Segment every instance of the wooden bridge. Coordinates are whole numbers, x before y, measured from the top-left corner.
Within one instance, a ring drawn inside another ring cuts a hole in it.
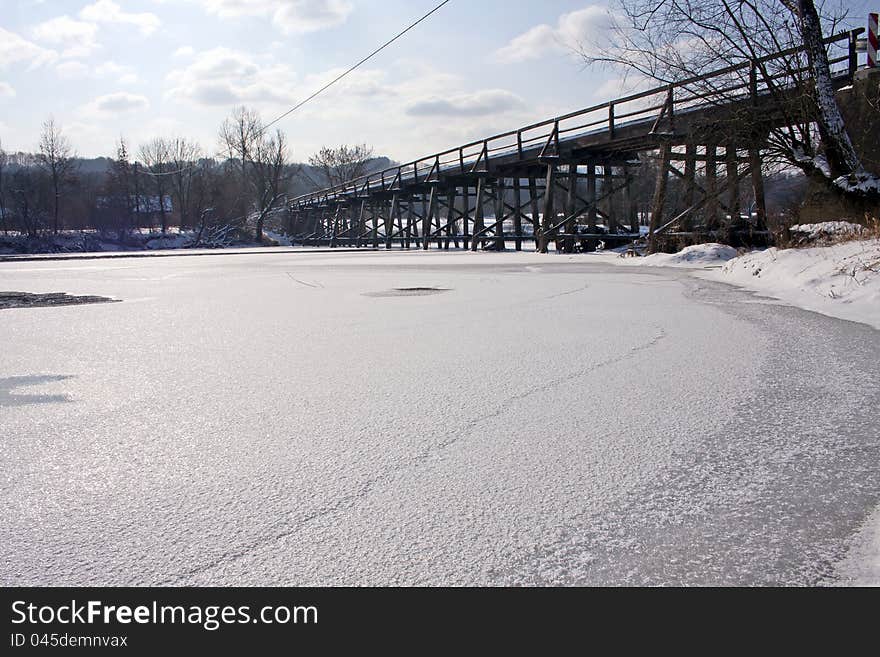
[[[535,240],[536,250],[546,252],[551,241],[567,253],[576,250],[579,244],[625,243],[640,237],[640,218],[650,217],[649,240],[660,234],[711,234],[745,220],[749,230],[758,233],[767,230],[761,157],[771,129],[809,120],[810,106],[805,100],[805,84],[791,84],[793,78],[809,79],[808,68],[797,48],[594,106],[477,141],[290,200],[290,230],[298,244],[327,246],[429,248],[433,242],[438,248],[505,249],[510,240],[519,251],[525,241]],[[851,84],[857,68],[856,41],[861,29],[827,37],[835,87]],[[631,198],[635,172],[649,153],[656,158],[656,177],[650,211],[640,213]],[[684,210],[668,217],[667,189],[670,175],[683,180]],[[746,178],[751,180],[755,205],[743,217],[739,191]]]

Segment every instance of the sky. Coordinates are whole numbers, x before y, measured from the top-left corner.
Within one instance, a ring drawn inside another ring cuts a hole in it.
[[[132,149],[155,136],[184,136],[198,141],[209,155],[220,151],[217,134],[223,119],[240,104],[255,108],[266,121],[273,120],[435,6],[439,0],[0,0],[0,140],[7,151],[36,151],[41,123],[52,115],[81,156],[113,155],[121,135]],[[369,143],[378,153],[403,161],[613,98],[622,88],[613,71],[588,69],[567,44],[586,41],[607,29],[604,0],[454,0],[338,85],[279,123],[290,139],[293,160],[304,161],[322,146]],[[862,16],[880,0],[846,0],[854,16]]]

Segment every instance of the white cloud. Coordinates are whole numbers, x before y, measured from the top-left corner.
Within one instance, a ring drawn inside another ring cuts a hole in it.
[[[224,18],[233,18],[243,16],[254,16],[270,18],[273,24],[285,34],[314,32],[344,23],[354,6],[347,0],[197,0],[208,12]]]
[[[139,79],[133,67],[125,65],[121,65],[111,61],[107,61],[95,68],[94,72],[98,77],[109,78],[115,78],[118,83],[126,85],[136,83]]]
[[[172,86],[166,94],[171,98],[205,106],[227,106],[244,103],[255,104],[288,104],[294,101],[296,88],[294,75],[287,67],[270,60],[258,62],[251,54],[221,47],[197,54],[191,64],[168,75],[168,80]]]
[[[75,61],[66,61],[59,64],[55,67],[55,69],[61,79],[79,79],[88,75],[90,68],[81,62],[73,60]]]
[[[190,46],[182,46],[176,50],[173,54],[174,57],[190,57],[195,54],[194,48]]]
[[[56,46],[63,49],[62,57],[86,57],[99,47],[96,37],[98,28],[94,23],[76,20],[66,15],[62,15],[37,25],[33,30],[33,34],[36,39]]]
[[[606,6],[590,5],[583,9],[564,14],[559,18],[556,27],[546,24],[538,25],[512,39],[508,44],[496,51],[495,55],[500,61],[513,62],[536,59],[548,54],[569,52],[580,46],[589,47],[591,43],[608,35],[610,29],[612,17]]]
[[[428,97],[418,100],[407,106],[406,113],[412,116],[445,116],[474,117],[500,114],[523,108],[525,104],[522,98],[508,91],[500,89],[490,89],[477,92],[448,97]]]
[[[29,62],[29,69],[54,62],[58,57],[58,52],[43,48],[23,38],[17,34],[6,30],[0,27],[0,70],[18,62]]]
[[[117,116],[123,114],[128,114],[149,109],[150,105],[149,101],[145,96],[123,92],[117,92],[98,97],[81,108],[81,114],[88,115],[96,114],[108,116]]]
[[[13,98],[17,95],[15,90],[12,86],[5,82],[0,81],[0,99],[5,98]]]
[[[128,24],[136,26],[142,34],[147,36],[155,32],[161,24],[160,19],[153,13],[125,13],[117,3],[110,0],[98,0],[92,4],[85,7],[80,11],[79,16],[84,20],[99,23]]]

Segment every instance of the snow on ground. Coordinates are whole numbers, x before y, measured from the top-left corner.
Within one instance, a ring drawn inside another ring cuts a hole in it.
[[[826,246],[782,250],[774,248],[753,252],[730,260],[719,271],[702,275],[718,281],[729,283],[776,298],[796,306],[831,316],[864,323],[880,329],[880,240],[855,240]]]
[[[0,289],[110,296],[121,303],[0,310],[0,341],[9,346],[0,359],[0,470],[5,474],[0,499],[1,584],[325,584],[814,584],[828,579],[880,496],[878,333],[868,327],[756,300],[734,287],[696,280],[679,270],[605,267],[601,258],[525,253],[282,251],[197,257],[145,257],[0,263]],[[450,290],[432,297],[379,294],[395,288],[431,286]]]
[[[690,246],[675,254],[655,254],[645,257],[624,257],[619,251],[590,253],[591,258],[610,264],[638,267],[672,267],[705,270],[697,273],[698,277],[730,284],[769,296],[798,307],[841,319],[861,322],[880,329],[880,239],[858,239],[847,241],[833,241],[856,232],[856,225],[845,222],[826,222],[810,226],[795,226],[792,230],[806,239],[824,245],[803,248],[758,250],[740,255],[731,247],[713,243]]]
[[[837,565],[832,583],[843,586],[880,586],[880,506],[863,525],[850,544],[849,551],[845,559]]]
[[[839,239],[843,237],[855,237],[865,232],[865,226],[844,221],[828,221],[811,224],[799,224],[790,227],[789,231],[795,241],[813,244]]]
[[[660,267],[700,268],[722,264],[737,256],[737,250],[732,247],[716,243],[708,243],[689,246],[674,254],[658,253],[639,258],[621,258],[622,262],[614,263],[621,264]]]

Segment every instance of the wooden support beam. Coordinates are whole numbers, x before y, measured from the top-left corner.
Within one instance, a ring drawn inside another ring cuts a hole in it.
[[[536,242],[536,248],[538,241],[541,230],[540,221],[539,203],[536,178],[532,176],[528,178],[528,182],[530,201],[530,208],[533,236]]]
[[[686,144],[684,182],[684,203],[685,207],[691,207],[695,204],[696,184],[696,145],[692,143]],[[690,213],[682,219],[681,231],[690,231],[693,220]]]
[[[436,198],[437,190],[436,185],[431,185],[426,209],[423,218],[423,226],[422,233],[423,237],[422,242],[422,250],[428,250],[429,246],[429,237],[431,233],[431,222],[434,215],[437,202]]]
[[[656,249],[656,242],[654,239],[654,232],[661,226],[667,191],[669,168],[669,156],[671,151],[671,147],[669,143],[664,143],[660,149],[660,156],[658,165],[657,176],[652,206],[648,242],[648,251],[653,253]]]
[[[366,215],[367,203],[365,199],[362,199],[359,205],[359,210],[358,214],[357,227],[358,239],[356,245],[359,249],[362,245],[362,237],[365,229],[366,221]]]
[[[374,249],[379,249],[379,244],[378,238],[379,234],[379,224],[380,218],[374,201],[370,200],[369,203],[371,217],[373,225],[372,240]]]
[[[739,187],[738,180],[738,164],[736,156],[736,147],[729,143],[726,147],[725,161],[726,159],[726,172],[728,180],[736,182],[729,183],[728,194],[728,206],[730,210],[730,225],[734,225],[739,222],[740,212]]]
[[[499,178],[496,183],[495,190],[495,201],[494,208],[496,223],[495,233],[496,237],[495,242],[495,249],[503,252],[506,248],[503,223],[504,224],[505,211],[504,204],[505,182],[504,178]]]
[[[757,216],[756,225],[757,230],[767,230],[768,226],[767,221],[766,203],[762,167],[762,159],[759,145],[754,145],[749,149],[751,176],[755,202],[755,211]]]
[[[392,198],[390,216],[387,224],[393,226],[393,233],[402,233],[403,228],[401,222],[400,199],[399,194],[395,192]],[[390,237],[386,235],[386,242],[390,242]],[[401,248],[405,248],[403,241],[401,241]]]
[[[709,200],[706,206],[706,216],[705,225],[708,230],[712,230],[717,227],[719,211],[718,204],[717,165],[717,144],[710,143],[705,146],[706,152],[705,177],[706,181],[706,195]]]
[[[481,177],[477,180],[476,193],[476,200],[474,212],[473,231],[474,237],[484,229],[484,218],[485,186],[485,179]],[[470,247],[471,251],[477,251],[477,239],[472,238]],[[480,240],[481,245],[484,245],[484,240]]]
[[[419,222],[420,216],[415,211],[415,205],[416,201],[414,197],[410,197],[410,205],[408,214],[410,218],[410,225],[411,237],[417,249],[420,248],[421,242],[420,243]]]
[[[556,166],[551,162],[547,164],[547,171],[545,177],[545,188],[543,214],[540,234],[536,242],[536,250],[540,253],[547,253],[550,235],[548,230],[551,223],[555,217],[554,202],[554,187],[556,175]]]
[[[438,249],[442,249],[443,245],[443,241],[440,235],[443,227],[442,223],[439,198],[440,196],[439,185],[433,185],[438,189],[435,193],[434,212],[431,218],[432,226],[432,232],[438,234],[437,245]]]
[[[638,213],[632,192],[632,188],[634,176],[630,167],[627,166],[623,168],[626,181],[624,189],[624,203],[626,215],[631,233],[639,233],[640,229],[640,225]]]
[[[462,245],[465,250],[469,249],[469,221],[470,210],[469,206],[470,200],[470,188],[468,183],[464,182],[462,186],[462,200],[463,240]]]
[[[567,235],[571,235],[575,233],[576,222],[575,215],[576,211],[577,167],[574,165],[568,165],[569,170],[568,175],[568,185],[565,210],[567,218],[563,230]],[[563,243],[563,251],[566,253],[573,253],[575,249],[575,241],[573,237],[565,237]],[[590,165],[589,170],[595,174],[595,165]],[[595,183],[595,175],[593,175],[593,180]]]
[[[447,237],[444,247],[447,251],[451,242],[454,237],[454,246],[458,249],[458,243],[456,222],[455,215],[455,202],[457,189],[454,185],[450,185],[447,189],[446,197],[447,211],[447,219],[446,223]]]
[[[403,240],[404,248],[407,249],[411,248],[412,229],[413,219],[413,205],[412,196],[406,198],[406,215],[404,227]]]
[[[521,178],[515,177],[513,181],[513,185],[514,203],[515,207],[513,221],[514,225],[515,251],[522,251],[522,217],[521,194]]]
[[[617,232],[618,225],[614,194],[615,190],[613,182],[614,177],[612,167],[607,164],[603,166],[603,194],[606,198],[607,206],[607,224],[609,233],[613,233]]]
[[[586,202],[588,206],[588,211],[587,213],[589,226],[591,230],[595,231],[597,222],[597,196],[596,173],[596,168],[595,164],[588,165],[587,180],[587,197]]]

